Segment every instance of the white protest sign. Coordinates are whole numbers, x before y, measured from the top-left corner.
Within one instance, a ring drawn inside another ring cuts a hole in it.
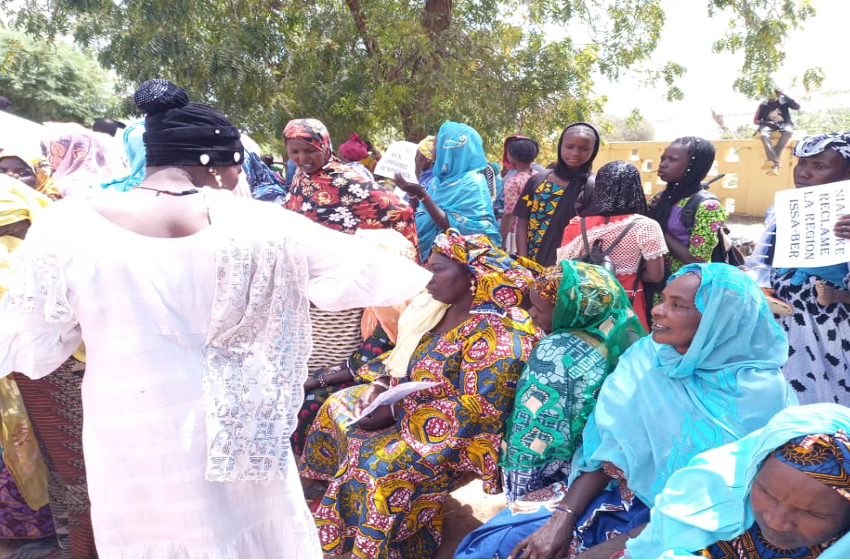
[[[391,144],[384,153],[375,168],[374,175],[392,179],[398,172],[407,182],[418,183],[418,179],[415,173],[415,155],[418,148],[417,144],[410,142],[402,141],[398,141]]]
[[[843,263],[850,261],[850,241],[836,237],[833,232],[835,222],[843,215],[850,214],[850,181],[842,181],[824,185],[780,191],[775,194],[776,233],[773,266],[779,268],[821,267]]]

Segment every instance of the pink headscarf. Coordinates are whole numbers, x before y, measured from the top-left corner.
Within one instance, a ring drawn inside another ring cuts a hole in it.
[[[42,140],[43,149],[53,171],[53,181],[64,197],[82,194],[91,189],[100,189],[103,183],[116,177],[123,170],[113,169],[108,160],[107,147],[99,140],[98,134],[78,126],[77,125],[48,125],[48,135]]]
[[[339,151],[340,155],[350,161],[359,161],[369,156],[367,144],[361,139],[357,133],[350,133],[350,139],[341,145],[340,146]]]

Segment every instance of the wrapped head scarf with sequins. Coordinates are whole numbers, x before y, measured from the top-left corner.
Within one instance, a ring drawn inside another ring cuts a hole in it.
[[[134,104],[145,113],[145,131],[143,135],[147,166],[205,166],[216,167],[241,166],[244,158],[244,150],[241,140],[241,133],[226,116],[216,109],[203,103],[190,102],[187,92],[178,86],[164,79],[152,79],[141,84],[134,94]]]

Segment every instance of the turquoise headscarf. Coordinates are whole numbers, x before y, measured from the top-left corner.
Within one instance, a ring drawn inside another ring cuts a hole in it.
[[[623,470],[630,489],[646,504],[652,504],[654,496],[661,491],[672,473],[685,466],[696,454],[736,440],[764,426],[777,412],[797,401],[779,369],[787,360],[788,344],[784,331],[775,321],[762,292],[746,274],[735,267],[720,262],[685,265],[671,280],[689,272],[701,275],[701,283],[695,298],[695,304],[702,317],[694,338],[685,354],[680,354],[673,346],[655,343],[650,336],[643,338],[623,354],[616,369],[607,378],[583,433],[583,443],[574,456],[570,485],[581,472],[599,470],[604,462],[610,462]]]
[[[719,541],[731,540],[747,531],[755,521],[749,498],[750,488],[763,460],[777,448],[797,437],[822,433],[832,434],[840,430],[850,433],[850,409],[836,404],[825,403],[803,406],[789,407],[776,415],[767,426],[735,442],[703,453],[693,459],[688,466],[672,475],[651,512],[651,521],[638,538],[628,540],[627,549],[632,558],[648,558],[689,556]],[[846,534],[822,554],[820,558],[850,558],[850,534]]]
[[[125,129],[123,135],[124,150],[127,155],[130,169],[130,173],[126,176],[118,178],[103,184],[102,188],[116,190],[120,192],[124,192],[141,183],[145,179],[146,157],[146,150],[143,141],[143,136],[145,131],[144,120],[132,124]]]
[[[481,136],[471,127],[464,124],[447,121],[440,127],[435,143],[436,159],[433,168],[433,177],[425,189],[433,200],[447,215],[450,228],[457,229],[462,235],[485,234],[498,248],[501,244],[501,238],[495,218],[489,188],[481,171],[487,166]],[[441,231],[431,218],[424,206],[420,204],[415,215],[419,245],[420,258],[424,262],[429,256],[434,239]]]

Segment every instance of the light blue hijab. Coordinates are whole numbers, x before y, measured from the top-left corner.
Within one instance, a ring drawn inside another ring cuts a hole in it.
[[[145,131],[144,120],[133,123],[124,130],[123,137],[124,148],[127,155],[130,169],[130,173],[126,176],[115,179],[102,185],[102,188],[116,190],[120,192],[124,192],[140,184],[145,179],[146,157],[146,151],[143,140],[143,135]]]
[[[435,142],[436,157],[431,181],[425,187],[432,199],[447,215],[450,228],[457,229],[462,235],[485,234],[498,248],[501,244],[501,238],[494,214],[491,196],[486,180],[481,172],[487,165],[481,137],[472,127],[464,124],[447,121],[441,126]],[[420,257],[423,262],[428,258],[435,238],[441,232],[421,203],[415,213]]]
[[[684,355],[671,346],[654,342],[650,335],[631,346],[602,386],[596,406],[583,431],[583,443],[574,456],[570,484],[583,472],[601,469],[604,462],[610,462],[623,470],[630,489],[647,505],[651,505],[673,472],[685,466],[696,454],[736,440],[764,426],[777,412],[797,401],[779,369],[787,361],[788,345],[784,331],[775,321],[762,292],[746,274],[735,267],[721,263],[703,263],[684,266],[671,280],[689,272],[701,275],[701,283],[694,302],[702,317],[693,341]]]
[[[840,429],[850,433],[850,409],[836,404],[826,403],[787,408],[776,415],[764,429],[755,432],[738,441],[703,453],[694,458],[687,467],[673,474],[652,509],[650,522],[638,538],[628,540],[627,549],[632,558],[648,558],[690,556],[715,543],[732,539],[742,534],[752,526],[755,520],[749,499],[750,487],[764,459],[777,448],[796,437],[822,433],[833,434]],[[827,549],[819,558],[850,558],[850,532]]]

